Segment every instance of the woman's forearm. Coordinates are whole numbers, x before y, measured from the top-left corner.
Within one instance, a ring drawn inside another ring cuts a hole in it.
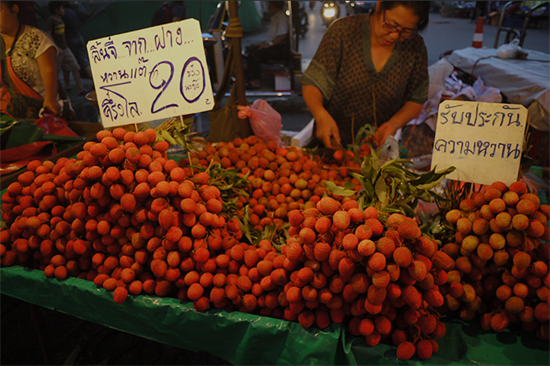
[[[37,61],[45,89],[45,99],[51,100],[53,99],[57,99],[58,89],[57,59],[57,53],[55,47],[51,47],[36,59]]]
[[[408,101],[404,104],[402,108],[395,113],[388,121],[392,125],[397,129],[404,127],[407,123],[416,118],[422,109],[423,105],[418,103]]]
[[[303,84],[302,87],[302,92],[303,98],[308,108],[314,117],[320,113],[325,111],[323,104],[323,97],[321,91],[316,87],[311,85]]]

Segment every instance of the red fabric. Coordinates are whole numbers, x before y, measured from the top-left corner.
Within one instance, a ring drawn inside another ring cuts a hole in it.
[[[50,141],[40,141],[8,149],[2,150],[1,154],[2,158],[2,162],[0,165],[0,175],[8,174],[18,170],[26,166],[31,160],[42,160],[57,153],[57,151],[54,143]]]
[[[24,95],[30,97],[38,99],[43,99],[41,95],[37,93],[34,89],[29,86],[18,77],[15,73],[13,69],[11,61],[11,57],[7,57],[6,60],[9,75],[12,82],[14,86],[16,93]]]
[[[9,78],[11,79],[15,92],[19,94],[38,99],[43,100],[42,96],[20,79],[15,73],[13,69],[11,61],[11,57],[6,57],[6,65],[8,70]],[[0,91],[0,110],[4,112],[7,111],[7,107],[11,104],[11,95],[9,91],[3,82]],[[2,77],[2,72],[0,67],[0,80]]]

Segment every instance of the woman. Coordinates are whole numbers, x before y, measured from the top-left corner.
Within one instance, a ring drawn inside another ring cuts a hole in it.
[[[328,148],[334,148],[332,139],[343,145],[350,144],[362,125],[369,124],[379,127],[374,141],[378,146],[408,122],[417,116],[427,98],[428,85],[427,52],[423,39],[418,35],[418,31],[422,30],[427,26],[429,18],[429,1],[379,1],[371,14],[351,16],[339,19],[327,30],[311,63],[301,80],[304,99],[316,122],[316,137]]]
[[[0,1],[0,33],[2,38],[1,49],[2,64],[1,69],[2,88],[1,93],[1,111],[18,118],[38,118],[39,111],[43,108],[56,115],[60,113],[61,109],[58,99],[57,49],[54,43],[43,31],[21,23],[18,18],[19,6],[16,1]]]

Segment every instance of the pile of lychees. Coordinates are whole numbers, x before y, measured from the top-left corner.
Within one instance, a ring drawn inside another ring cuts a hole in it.
[[[143,293],[167,296],[188,290],[182,277],[192,269],[204,267],[215,273],[216,267],[214,261],[202,255],[206,247],[229,248],[242,236],[239,223],[221,214],[223,204],[218,187],[208,185],[209,175],[178,167],[175,161],[166,158],[167,141],[155,142],[157,133],[152,129],[131,133],[120,127],[111,131],[100,131],[97,135],[98,142],[87,142],[75,159],[60,158],[57,163],[34,161],[29,163],[27,171],[18,176],[18,182],[11,183],[2,197],[2,220],[8,225],[0,230],[0,253],[3,266],[22,265],[42,269],[47,276],[61,279],[72,276],[90,280],[114,293],[115,302],[123,302],[129,294],[138,295]]]
[[[455,241],[444,245],[441,249],[455,260],[455,267],[449,274],[449,282],[441,289],[445,295],[446,308],[452,311],[458,311],[462,319],[470,320],[479,315],[482,329],[500,332],[507,329],[510,323],[520,323],[523,329],[534,332],[542,339],[549,340],[550,301],[548,264],[550,259],[550,247],[548,243],[550,232],[547,224],[550,217],[550,206],[541,204],[538,196],[529,192],[525,182],[514,182],[509,187],[498,181],[489,186],[484,186],[481,191],[459,202],[459,208],[446,212],[446,219],[456,230]]]
[[[350,200],[343,204],[330,197],[323,197],[315,207],[302,211],[294,210],[289,213],[290,231],[291,237],[283,251],[286,256],[291,283],[285,285],[285,297],[292,306],[306,309],[297,318],[303,326],[316,325],[323,329],[330,321],[339,323],[349,318],[348,329],[353,335],[365,337],[367,344],[373,346],[381,342],[398,345],[397,354],[400,359],[409,359],[416,353],[421,359],[426,359],[439,349],[436,340],[445,334],[445,326],[439,319],[437,309],[444,305],[444,299],[438,288],[447,282],[447,271],[455,263],[448,255],[440,251],[435,241],[422,235],[416,221],[400,214],[390,214],[382,224],[379,213],[373,206],[361,211],[356,200]]]
[[[207,167],[213,162],[218,163],[226,169],[235,169],[242,175],[248,174],[248,179],[251,186],[249,196],[239,195],[237,218],[243,220],[245,208],[248,204],[249,210],[248,219],[253,227],[260,231],[264,231],[267,226],[272,225],[278,226],[287,221],[287,215],[290,210],[312,208],[325,195],[330,195],[341,202],[351,198],[331,194],[323,184],[324,181],[331,181],[340,186],[344,186],[349,181],[357,192],[361,187],[359,181],[351,176],[348,172],[353,171],[359,172],[360,166],[348,158],[344,165],[342,160],[336,160],[328,161],[316,155],[308,155],[302,150],[295,147],[278,147],[274,140],[266,143],[254,136],[250,136],[244,139],[238,138],[233,141],[213,144],[209,142],[203,151],[190,153],[192,165]],[[183,167],[189,166],[189,160],[183,158],[178,163]]]
[[[351,334],[363,337],[371,347],[381,342],[397,346],[397,356],[404,361],[416,355],[425,360],[439,350],[436,340],[446,333],[440,315],[455,310],[468,321],[480,314],[482,328],[503,331],[510,322],[520,322],[526,330],[536,331],[541,338],[548,339],[549,299],[548,246],[550,207],[542,204],[521,182],[508,187],[497,183],[460,202],[460,208],[447,212],[446,218],[456,231],[453,242],[439,244],[421,231],[416,220],[397,213],[380,212],[374,207],[360,208],[354,197],[341,197],[329,192],[323,184],[327,179],[342,185],[348,182],[360,190],[359,181],[350,177],[347,167],[356,168],[350,156],[336,156],[336,163],[320,161],[295,148],[281,148],[253,137],[208,146],[177,163],[167,157],[168,142],[156,142],[156,133],[151,128],[137,133],[120,128],[97,133],[98,142],[88,142],[74,159],[61,158],[56,163],[33,161],[2,196],[2,220],[8,225],[0,230],[0,254],[2,266],[22,265],[43,270],[47,276],[63,279],[69,276],[90,280],[114,294],[114,302],[121,303],[130,295],[151,294],[189,300],[199,312],[213,307],[257,314],[299,322],[303,327],[327,328],[330,323],[344,323]],[[238,195],[235,218],[225,209],[220,190],[208,174],[194,166],[209,167],[214,161],[226,169],[236,169],[240,178],[247,177],[249,196]],[[247,206],[250,223],[260,231],[269,225],[289,224],[288,239],[279,251],[267,238],[257,243],[246,242],[240,222]]]

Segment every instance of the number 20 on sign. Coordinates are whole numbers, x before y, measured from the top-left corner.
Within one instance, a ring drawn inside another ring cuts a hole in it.
[[[141,30],[90,41],[87,45],[102,123],[104,127],[111,127],[168,118],[211,110],[214,104],[211,86],[199,22],[194,18]]]

